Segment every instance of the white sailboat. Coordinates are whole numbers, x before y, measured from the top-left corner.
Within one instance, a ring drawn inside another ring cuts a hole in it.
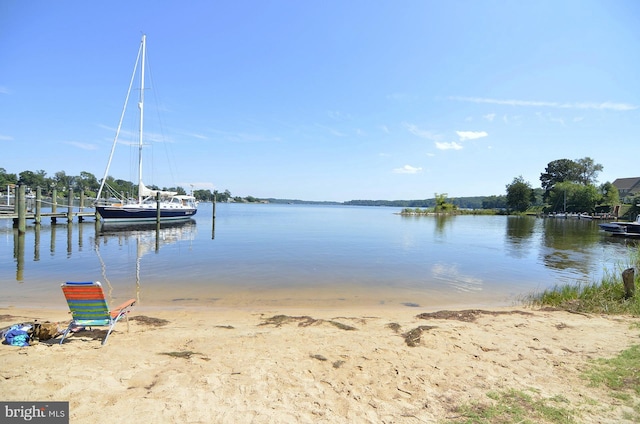
[[[146,36],[143,35],[138,56],[125,102],[125,106],[118,127],[107,166],[96,199],[96,209],[104,222],[139,222],[160,220],[161,221],[177,221],[191,219],[197,212],[197,201],[192,195],[180,195],[176,192],[153,190],[145,186],[142,179],[142,162],[144,110],[144,87],[146,52]],[[139,116],[138,153],[138,194],[136,199],[121,198],[114,202],[101,199],[103,193],[124,117],[138,65],[140,65]]]

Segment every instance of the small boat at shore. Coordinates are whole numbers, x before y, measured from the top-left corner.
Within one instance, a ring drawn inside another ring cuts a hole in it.
[[[170,191],[155,190],[147,187],[142,180],[143,121],[144,113],[144,87],[146,52],[146,36],[143,34],[137,62],[134,71],[134,76],[139,64],[140,74],[140,84],[138,108],[139,112],[138,157],[138,195],[136,199],[118,198],[107,200],[101,198],[113,156],[124,114],[120,121],[105,173],[97,197],[95,207],[104,222],[146,222],[159,220],[164,221],[179,221],[191,219],[197,212],[198,203],[193,195],[181,194]],[[125,104],[125,108],[131,92],[131,85],[130,85]]]
[[[640,213],[634,221],[625,222],[623,221],[617,221],[599,224],[599,227],[604,231],[609,233],[614,236],[631,237],[640,237]]]

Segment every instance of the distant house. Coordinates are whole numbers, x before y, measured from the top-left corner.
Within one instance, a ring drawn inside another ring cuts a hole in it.
[[[618,189],[621,200],[622,199],[628,196],[634,196],[640,194],[640,177],[634,177],[632,178],[619,178],[615,180],[612,184]]]

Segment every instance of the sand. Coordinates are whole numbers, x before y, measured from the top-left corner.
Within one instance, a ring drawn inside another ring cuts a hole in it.
[[[27,347],[0,346],[0,398],[4,401],[70,401],[70,422],[95,424],[121,422],[152,423],[427,423],[461,419],[457,407],[471,402],[490,403],[489,393],[513,390],[525,391],[537,399],[561,399],[561,406],[576,411],[575,422],[624,422],[625,405],[603,387],[593,387],[580,376],[594,358],[609,358],[640,341],[637,318],[526,309],[520,307],[418,316],[429,311],[411,307],[387,309],[383,308],[304,309],[282,308],[165,310],[136,308],[131,315],[129,332],[125,321],[119,323],[104,347],[99,342],[105,331],[79,332],[60,345],[54,340]],[[59,321],[70,319],[64,310],[0,309],[0,327],[33,319]]]

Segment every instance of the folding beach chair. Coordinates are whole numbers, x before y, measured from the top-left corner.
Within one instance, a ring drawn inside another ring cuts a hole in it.
[[[92,327],[109,326],[108,331],[102,342],[102,346],[106,343],[107,339],[118,321],[124,316],[127,320],[127,330],[129,330],[128,314],[136,302],[136,300],[131,298],[116,308],[110,311],[100,282],[65,282],[61,286],[73,318],[67,329],[64,332],[60,341],[60,345],[73,327]]]

